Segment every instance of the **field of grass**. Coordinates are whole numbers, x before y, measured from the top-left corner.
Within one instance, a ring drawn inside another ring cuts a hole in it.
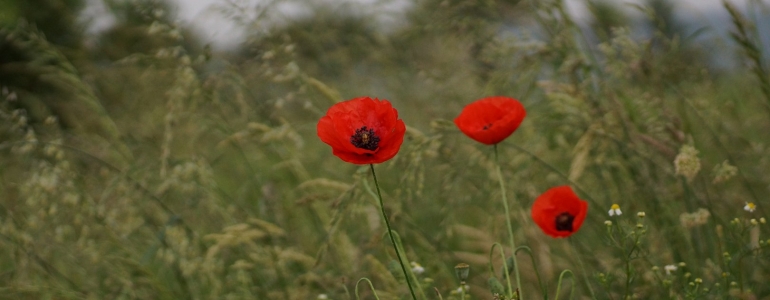
[[[390,100],[407,127],[403,145],[394,159],[374,165],[388,218],[400,241],[418,299],[511,299],[503,265],[513,268],[505,216],[512,218],[522,299],[770,299],[770,226],[765,219],[770,203],[770,66],[753,19],[730,5],[732,39],[723,48],[707,49],[658,25],[645,35],[608,21],[586,28],[577,27],[559,1],[417,0],[399,28],[381,33],[368,16],[319,9],[316,15],[279,28],[258,29],[238,53],[215,53],[192,45],[184,30],[152,10],[136,8],[141,21],[77,51],[52,44],[34,25],[19,21],[0,30],[0,299],[412,299],[385,225],[369,166],[345,163],[315,134],[318,121],[333,104],[361,95]],[[509,210],[504,211],[494,149],[464,136],[452,122],[466,104],[492,94],[518,98],[528,112],[518,131],[496,146]],[[567,238],[550,238],[529,217],[533,201],[551,187],[569,185],[590,207],[582,228]],[[720,51],[740,62],[735,70],[714,69],[706,58],[707,51]],[[454,266],[469,264],[468,284],[462,287]],[[652,25],[662,23],[653,10],[642,7]],[[614,203],[623,211],[619,217],[607,214]]]

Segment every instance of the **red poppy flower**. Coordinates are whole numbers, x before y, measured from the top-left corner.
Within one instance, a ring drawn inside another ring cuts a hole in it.
[[[567,237],[578,231],[582,224],[586,216],[588,208],[588,203],[578,198],[577,196],[569,186],[558,186],[550,189],[538,197],[535,201],[532,208],[531,215],[535,223],[548,235],[555,238],[563,237]]]
[[[398,113],[387,100],[372,99],[368,97],[360,97],[335,104],[329,108],[325,116],[320,119],[317,125],[317,134],[322,141],[332,147],[333,154],[344,161],[356,164],[368,164],[381,163],[390,159],[397,154],[402,144],[406,128],[404,122],[398,118]]]
[[[454,121],[456,125],[464,134],[481,143],[489,145],[493,145],[502,141],[513,133],[519,126],[527,114],[522,104],[517,100],[512,98],[500,96],[482,98],[464,107],[461,113]]]

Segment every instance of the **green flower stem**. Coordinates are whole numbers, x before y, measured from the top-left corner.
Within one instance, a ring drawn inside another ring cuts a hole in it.
[[[558,298],[560,294],[562,283],[564,277],[568,272],[572,277],[572,286],[569,299],[572,299],[573,297],[574,292],[575,288],[575,283],[574,274],[571,270],[567,269],[563,271],[562,271],[559,277],[557,285],[557,288],[555,296],[555,300],[558,300]]]
[[[357,300],[360,300],[359,291],[359,285],[362,281],[366,281],[368,284],[370,288],[375,299],[380,300],[374,287],[373,286],[372,281],[365,277],[359,279],[356,283],[355,288],[355,295]]]
[[[522,295],[521,281],[520,278],[518,264],[516,257],[516,249],[513,232],[512,224],[510,216],[510,212],[508,206],[506,194],[506,190],[504,184],[504,180],[502,175],[498,152],[498,147],[495,143],[494,150],[496,167],[496,171],[499,181],[501,190],[501,194],[507,226],[509,237],[510,246],[512,251],[512,257],[513,261],[516,280],[518,295],[518,299],[525,299]],[[509,282],[510,285],[510,279],[511,278],[507,277]],[[514,295],[510,295],[511,297]],[[507,275],[507,269],[506,272]]]
[[[414,286],[413,288],[416,290],[418,295],[420,295],[419,299],[427,299],[427,298],[423,290],[419,281],[416,277],[413,270],[408,268],[407,270]],[[391,231],[396,243],[397,248],[402,254],[406,252],[403,246],[402,240],[401,240],[400,236],[397,231]],[[408,260],[405,255],[403,259]]]
[[[513,291],[511,286],[510,275],[508,271],[509,269],[507,265],[507,260],[504,251],[503,246],[498,243],[494,243],[491,248],[489,257],[490,265],[490,271],[493,276],[495,274],[493,265],[492,264],[492,259],[494,252],[495,247],[499,248],[502,260],[503,266],[503,274],[505,275],[507,286],[508,284],[508,289],[512,295]],[[510,294],[509,297],[513,297]],[[515,250],[514,253],[515,256]]]
[[[544,297],[544,300],[548,300],[548,293],[547,289],[543,286],[543,284],[536,261],[533,255],[532,250],[532,249],[527,246],[519,246],[519,247],[514,253],[515,256],[520,250],[526,250],[527,254],[529,255],[531,259],[538,283],[540,287]],[[573,276],[574,278],[574,273]]]
[[[375,173],[373,164],[370,164],[370,168],[374,179],[376,189],[379,202],[380,209],[388,231],[388,234],[390,238],[394,248],[400,264],[408,286],[413,300],[417,300],[414,290],[411,283],[410,277],[407,271],[406,266],[403,260],[396,242],[394,237],[392,233],[391,227],[386,213],[384,207],[383,201],[380,190],[377,178]]]

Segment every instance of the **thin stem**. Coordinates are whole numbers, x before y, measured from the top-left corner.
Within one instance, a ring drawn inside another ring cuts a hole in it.
[[[520,250],[526,250],[528,255],[530,256],[536,276],[537,279],[545,300],[549,299],[548,298],[548,294],[547,290],[543,285],[543,284],[539,271],[537,264],[532,252],[532,249],[527,246],[519,246],[519,247],[514,253],[515,256]],[[573,276],[574,278],[574,273]]]
[[[370,164],[371,173],[372,173],[374,180],[378,198],[381,211],[384,220],[388,231],[388,234],[390,238],[394,248],[400,264],[408,286],[413,300],[418,300],[413,289],[410,278],[403,260],[399,250],[392,232],[391,227],[387,215],[385,211],[383,202],[377,178],[375,173],[373,164]]]
[[[359,291],[359,285],[361,281],[366,281],[368,284],[371,290],[374,297],[378,300],[380,300],[372,283],[368,278],[364,277],[362,278],[361,278],[356,282],[355,289],[355,295],[357,300],[360,300]]]
[[[496,167],[496,171],[499,181],[501,190],[501,194],[507,226],[509,238],[510,245],[512,252],[512,257],[513,261],[517,287],[518,299],[524,299],[521,286],[521,282],[519,272],[518,263],[516,259],[516,249],[513,232],[512,224],[510,216],[510,212],[508,206],[505,187],[500,165],[498,151],[498,147],[495,143],[494,150]],[[510,286],[510,279],[511,278],[507,277],[509,282]],[[506,274],[509,272],[506,270]]]
[[[439,290],[437,289],[439,288],[434,287],[434,290],[439,300],[443,300],[443,298]]]
[[[557,288],[555,296],[555,300],[558,300],[558,298],[560,294],[562,283],[564,277],[568,272],[572,277],[572,287],[570,293],[570,297],[568,298],[572,299],[573,297],[574,292],[575,288],[575,278],[574,274],[571,270],[567,269],[560,273],[559,280],[558,278]]]
[[[419,281],[411,268],[408,268],[407,271],[409,274],[409,278],[413,279],[412,284],[413,282],[414,288],[420,296],[419,299],[427,299],[426,295],[425,295],[423,290]],[[397,231],[391,231],[391,232],[396,243],[396,246],[402,254],[406,252],[403,246],[400,236]],[[404,255],[404,260],[408,261]]]
[[[590,193],[588,193],[583,189],[575,182],[569,179],[569,177],[562,172],[557,168],[554,165],[550,164],[536,155],[525,149],[513,144],[512,147],[528,155],[533,158],[544,166],[548,168],[562,178],[586,197],[589,202],[594,205],[600,206],[598,201],[593,198]]]
[[[499,247],[500,253],[502,259],[503,267],[503,273],[506,280],[508,286],[508,290],[512,294],[508,296],[512,298],[513,290],[511,286],[510,275],[509,269],[507,265],[507,260],[504,251],[503,246],[498,243],[494,243],[491,248],[489,257],[490,265],[490,270],[493,276],[495,276],[494,267],[492,263],[492,255],[493,257],[495,247]],[[514,254],[515,257],[515,251]]]
[[[574,253],[578,260],[585,283],[588,288],[590,293],[592,297],[592,299],[597,299],[592,287],[588,279],[588,275],[587,275],[583,261],[579,253],[578,254],[577,246],[574,241],[575,240],[569,239],[570,243],[572,246]]]

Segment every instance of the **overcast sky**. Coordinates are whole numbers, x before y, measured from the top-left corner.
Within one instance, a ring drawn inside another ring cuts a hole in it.
[[[227,3],[238,3],[242,8],[237,13],[252,19],[260,8],[274,1],[264,0],[171,0],[177,7],[179,21],[197,31],[205,41],[213,43],[214,47],[221,49],[235,46],[243,38],[245,27],[236,23],[233,18],[226,15],[221,8],[228,7]],[[311,3],[326,4],[336,7],[344,6],[377,11],[378,21],[383,23],[394,22],[398,20],[399,13],[408,7],[409,0],[315,0]],[[673,0],[676,15],[686,19],[703,21],[704,25],[719,26],[710,23],[711,17],[722,14],[726,18],[727,14],[722,7],[721,0]],[[289,2],[279,2],[277,11],[283,12],[278,16],[269,16],[277,20],[286,19],[287,16],[296,16],[309,13],[308,8]],[[109,27],[110,17],[104,17],[104,9],[99,0],[89,0],[93,2],[87,13],[94,19],[97,28]],[[565,0],[569,11],[579,20],[586,19],[585,0]],[[741,8],[751,1],[764,2],[766,7],[770,7],[770,0],[730,0]],[[641,0],[617,0],[627,4],[645,2]],[[765,16],[770,15],[768,12],[762,12]],[[252,28],[248,30],[257,30],[260,28]]]

